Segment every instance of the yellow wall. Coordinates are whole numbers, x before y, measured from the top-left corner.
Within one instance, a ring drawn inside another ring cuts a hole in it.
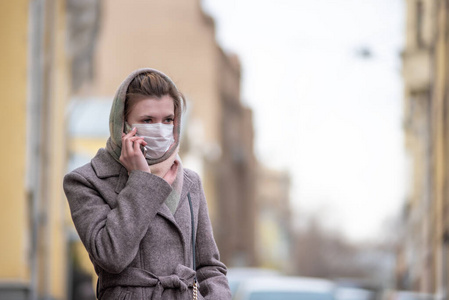
[[[27,113],[35,113],[27,107],[27,91],[31,87],[28,76],[29,68],[28,53],[30,46],[28,37],[30,9],[28,0],[0,1],[0,34],[2,46],[0,50],[0,88],[2,92],[2,98],[0,102],[0,132],[2,139],[2,146],[0,150],[0,163],[2,170],[0,184],[0,280],[8,281],[30,282],[30,264],[29,257],[31,246],[29,216],[30,204],[27,199],[26,172],[40,162],[31,162],[27,165],[26,150],[30,145],[27,140]],[[49,239],[45,241],[49,250],[48,254],[38,253],[41,261],[46,261],[45,254],[49,262],[40,266],[37,282],[38,290],[56,299],[66,299],[67,266],[65,227],[68,208],[62,190],[62,179],[66,169],[65,116],[65,108],[69,93],[69,82],[70,74],[66,51],[66,36],[65,1],[55,1],[45,7],[47,13],[51,13],[54,20],[53,26],[46,25],[45,32],[53,40],[45,45],[44,54],[51,62],[45,65],[51,75],[48,96],[41,104],[49,103],[50,111],[43,117],[48,129],[44,133],[47,137],[46,153],[51,159],[46,163],[47,179],[40,188],[47,191],[48,199],[46,228],[43,232],[49,232]],[[38,251],[43,249],[38,247]]]
[[[67,257],[65,228],[68,206],[65,200],[62,188],[62,180],[65,173],[66,165],[66,148],[65,109],[69,96],[69,68],[66,50],[66,10],[64,1],[56,1],[54,9],[55,15],[53,71],[51,81],[52,81],[50,123],[50,132],[46,132],[50,137],[50,146],[49,150],[52,162],[49,169],[50,175],[50,179],[48,185],[51,205],[49,210],[50,230],[51,241],[50,254],[49,278],[51,286],[50,290],[52,296],[61,299],[65,298],[66,290],[67,272],[66,268],[67,264]]]
[[[0,279],[28,280],[27,254],[28,232],[25,185],[26,157],[26,122],[27,82],[28,18],[28,0],[0,1],[0,35],[1,39],[0,58],[0,89],[2,93],[2,98],[0,102],[0,135],[2,139],[0,150],[0,164],[2,169],[0,184],[0,266]]]
[[[105,147],[107,139],[105,138],[99,138],[77,137],[73,137],[70,141],[70,145],[69,147],[72,152],[80,154],[84,154],[90,156],[90,157],[94,157],[98,150]]]

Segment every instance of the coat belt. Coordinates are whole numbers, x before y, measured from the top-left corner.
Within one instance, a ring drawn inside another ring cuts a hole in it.
[[[182,265],[178,265],[175,270],[174,274],[165,276],[157,276],[143,269],[137,268],[128,268],[119,274],[111,274],[107,273],[100,277],[100,290],[104,290],[108,288],[119,286],[144,287],[154,287],[154,288],[151,300],[157,300],[162,299],[162,295],[165,289],[178,289],[183,292],[188,290],[188,288],[193,286],[194,279],[196,274],[194,270]]]

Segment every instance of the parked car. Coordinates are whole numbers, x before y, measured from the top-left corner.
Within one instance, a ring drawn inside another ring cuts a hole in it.
[[[384,300],[432,300],[437,299],[434,295],[409,291],[403,291],[391,290],[385,292],[382,298]]]
[[[374,300],[375,298],[375,293],[372,291],[366,289],[355,287],[338,287],[335,292],[335,299],[338,300]]]
[[[279,276],[282,274],[275,270],[270,269],[256,268],[228,268],[227,276],[232,295],[234,295],[240,283],[248,279],[262,277],[268,277]]]
[[[249,279],[241,283],[238,288],[233,299],[238,300],[334,300],[333,293],[334,293],[335,285],[333,282],[328,280],[315,278],[298,277],[276,276],[278,277],[264,278],[255,278]]]

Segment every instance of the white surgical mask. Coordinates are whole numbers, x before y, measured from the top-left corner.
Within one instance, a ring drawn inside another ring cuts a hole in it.
[[[163,156],[174,142],[173,129],[174,128],[173,124],[153,123],[155,124],[132,124],[132,127],[136,127],[137,131],[137,135],[143,137],[147,144],[144,148],[144,154],[146,158],[153,159],[157,159]]]

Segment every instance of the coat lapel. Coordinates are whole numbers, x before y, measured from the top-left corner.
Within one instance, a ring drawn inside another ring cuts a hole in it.
[[[183,209],[184,205],[187,200],[187,194],[190,190],[191,185],[192,181],[184,170],[184,181],[178,206],[174,214],[173,215],[168,207],[164,202],[161,206],[158,213],[165,218],[170,221],[178,228],[181,233],[183,231],[180,229],[186,227],[185,220],[186,216],[190,219],[190,210]]]
[[[177,215],[183,213],[179,212],[180,209],[184,204],[187,200],[187,195],[191,188],[193,182],[192,181],[192,180],[184,170],[184,180],[179,203],[174,215],[175,215],[175,219],[177,219]]]
[[[176,227],[178,227],[175,219],[173,215],[168,207],[164,202],[159,209],[158,212],[158,214],[162,216],[166,219],[173,223]]]
[[[129,176],[127,170],[118,162],[104,149],[100,149],[97,154],[92,160],[91,162],[96,174],[100,178],[105,178],[117,176],[119,177],[114,191],[118,194],[122,191],[125,186]],[[187,220],[190,220],[190,209],[187,203],[187,211],[185,208],[185,203],[187,200],[187,194],[190,190],[192,183],[192,181],[184,170],[184,180],[179,203],[174,215],[171,212],[167,205],[164,202],[160,207],[157,213],[175,226],[180,234],[184,244],[185,244],[185,232],[180,228],[189,228],[191,227],[186,225]]]

